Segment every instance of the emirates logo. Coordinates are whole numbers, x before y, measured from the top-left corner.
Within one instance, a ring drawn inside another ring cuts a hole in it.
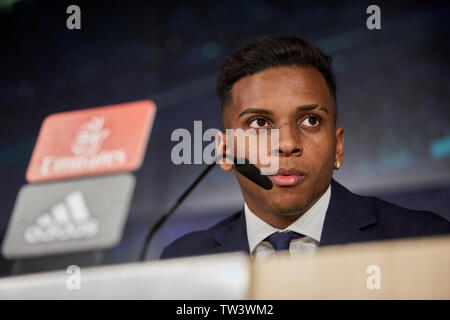
[[[72,145],[71,150],[75,155],[80,156],[92,156],[98,153],[102,146],[103,140],[107,138],[110,134],[110,130],[103,127],[105,122],[104,118],[98,117],[94,117],[88,122],[83,124],[80,129],[73,144]]]

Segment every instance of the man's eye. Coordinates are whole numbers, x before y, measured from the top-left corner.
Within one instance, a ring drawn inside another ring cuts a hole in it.
[[[250,128],[260,129],[269,127],[270,126],[270,122],[263,118],[257,118],[253,120],[252,120],[249,125]]]
[[[320,119],[316,116],[310,116],[306,118],[301,122],[301,125],[309,126],[310,127],[314,127],[319,125],[320,123]]]

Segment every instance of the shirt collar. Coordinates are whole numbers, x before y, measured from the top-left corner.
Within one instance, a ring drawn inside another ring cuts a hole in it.
[[[273,233],[280,231],[293,231],[309,237],[313,239],[319,243],[321,237],[324,220],[331,196],[331,183],[325,192],[314,205],[292,224],[283,230],[278,229],[273,227],[255,215],[248,207],[245,202],[244,208],[247,230],[247,235],[251,254],[255,248],[266,238]]]

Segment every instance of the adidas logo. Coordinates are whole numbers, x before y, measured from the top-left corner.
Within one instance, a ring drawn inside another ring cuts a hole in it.
[[[64,197],[64,201],[53,206],[50,211],[39,217],[36,221],[34,225],[30,226],[25,230],[24,237],[26,242],[30,244],[35,244],[44,242],[61,241],[66,240],[87,238],[95,236],[98,232],[99,226],[96,219],[91,218],[85,201],[81,192],[77,190]]]

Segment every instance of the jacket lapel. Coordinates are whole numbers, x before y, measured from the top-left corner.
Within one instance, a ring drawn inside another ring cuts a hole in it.
[[[235,218],[213,230],[212,237],[221,245],[215,249],[213,253],[219,253],[239,251],[243,251],[249,253],[249,246],[248,242],[244,209],[243,209],[235,215]]]
[[[332,178],[331,185],[331,196],[325,219],[320,242],[320,246],[328,245],[376,240],[376,235],[371,233],[362,231],[361,229],[377,223],[378,221],[373,213],[376,209],[370,199],[362,198],[352,193]]]

